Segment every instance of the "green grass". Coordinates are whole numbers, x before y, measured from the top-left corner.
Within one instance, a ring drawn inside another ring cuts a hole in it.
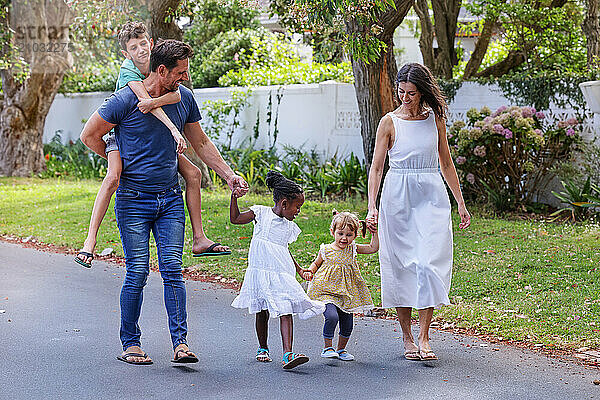
[[[600,226],[596,224],[550,224],[539,221],[497,218],[481,213],[475,213],[472,226],[466,231],[458,231],[456,214],[454,218],[455,235],[454,272],[450,296],[454,305],[435,312],[438,317],[462,327],[505,338],[565,348],[600,347]],[[25,237],[33,235],[40,241],[79,249],[85,237],[92,204],[100,183],[96,181],[69,181],[11,178],[0,178],[0,233]],[[203,196],[203,216],[206,232],[211,239],[230,245],[234,251],[230,257],[199,259],[191,257],[191,231],[188,220],[183,265],[242,280],[244,274],[252,225],[235,226],[228,222],[229,195],[224,191],[204,191]],[[322,203],[307,200],[297,221],[303,232],[298,241],[289,247],[300,264],[308,266],[316,254],[319,244],[331,240],[328,230],[332,208],[355,211],[365,216],[366,202],[361,199],[343,202]],[[99,233],[97,251],[112,246],[118,255],[122,255],[112,204]],[[380,291],[377,255],[362,255],[358,259],[376,303],[380,302]],[[240,209],[255,204],[271,204],[270,196],[250,194],[240,200]]]

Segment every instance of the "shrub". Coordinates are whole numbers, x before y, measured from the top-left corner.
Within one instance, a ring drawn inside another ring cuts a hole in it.
[[[207,87],[218,87],[218,79],[229,71],[249,66],[250,60],[244,56],[247,52],[251,52],[252,46],[254,42],[261,40],[263,36],[269,34],[266,30],[243,29],[220,33],[198,50],[196,55],[191,59],[190,66],[190,71],[194,87],[200,88]]]
[[[559,161],[569,159],[571,152],[579,141],[580,122],[573,118],[566,121],[560,121],[555,125],[544,123],[544,114],[531,107],[503,106],[493,113],[486,106],[480,110],[472,109],[467,112],[468,122],[458,121],[453,123],[448,132],[449,142],[454,159],[466,192],[493,201],[497,209],[511,208],[530,203],[547,185],[554,176],[553,168]]]
[[[79,139],[75,142],[70,142],[66,144],[62,144],[60,131],[57,131],[55,135],[50,142],[44,145],[44,151],[46,162],[46,170],[38,175],[43,178],[66,177],[84,179],[105,177],[107,167],[107,161],[89,150]]]
[[[273,66],[253,67],[237,70],[231,70],[217,81],[222,86],[262,86],[307,83],[317,83],[329,80],[334,80],[340,82],[353,83],[354,79],[350,63],[344,62],[337,64],[329,64],[307,63],[298,61],[290,64],[279,66]]]
[[[102,91],[114,91],[120,66],[117,62],[111,63],[110,62],[105,64],[95,63],[84,70],[76,70],[66,73],[63,79],[59,92],[64,93],[91,92]]]

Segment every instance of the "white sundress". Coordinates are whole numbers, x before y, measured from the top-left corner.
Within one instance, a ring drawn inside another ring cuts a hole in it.
[[[387,114],[392,118],[395,130],[395,141],[388,152],[390,168],[384,182],[379,209],[380,266],[382,303],[382,307],[411,307],[420,309],[451,304],[448,296],[451,281],[453,254],[453,245],[450,202],[447,191],[439,171],[438,136],[434,113],[430,111],[426,120],[403,120],[391,113]]]
[[[248,265],[240,293],[232,302],[232,306],[236,308],[247,308],[251,315],[267,309],[273,318],[288,314],[297,315],[303,320],[323,313],[325,309],[325,304],[319,301],[311,300],[296,279],[296,269],[288,248],[288,244],[294,242],[301,232],[300,228],[293,222],[278,216],[267,206],[256,205],[249,208],[255,213],[254,229],[248,256]]]

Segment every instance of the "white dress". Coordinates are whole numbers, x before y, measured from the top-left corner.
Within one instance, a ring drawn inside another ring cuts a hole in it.
[[[382,302],[382,307],[411,307],[420,309],[450,304],[448,296],[451,281],[453,254],[453,246],[450,201],[439,170],[438,135],[434,114],[431,110],[426,120],[403,120],[390,113],[395,129],[394,143],[388,152],[390,168],[384,182],[379,208],[380,266]]]
[[[247,308],[250,315],[267,309],[272,317],[278,317],[289,314],[296,315],[303,319],[322,314],[326,308],[324,303],[310,299],[296,279],[296,269],[288,248],[288,244],[296,240],[301,231],[295,223],[275,214],[270,207],[256,205],[249,208],[255,213],[253,236],[250,245],[248,260],[248,265],[240,293],[232,302],[232,306],[236,308]]]

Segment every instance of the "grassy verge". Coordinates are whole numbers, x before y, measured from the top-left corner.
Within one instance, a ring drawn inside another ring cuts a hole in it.
[[[455,232],[454,275],[450,296],[454,305],[438,311],[436,315],[461,327],[510,339],[543,344],[548,347],[573,348],[583,346],[600,348],[600,227],[596,224],[561,225],[527,220],[500,219],[475,213],[472,227],[466,231],[458,231],[456,215],[454,220]],[[0,233],[24,237],[32,235],[42,242],[78,248],[85,238],[92,203],[99,186],[97,181],[72,181],[0,178]],[[203,195],[203,215],[206,231],[210,238],[230,245],[234,251],[231,257],[200,259],[191,257],[191,229],[187,229],[184,265],[241,280],[245,270],[247,254],[252,229],[252,225],[234,226],[228,222],[229,194],[223,191],[205,191]],[[304,234],[290,248],[300,264],[308,265],[316,254],[319,244],[331,241],[328,231],[331,209],[350,210],[365,214],[366,202],[360,200],[326,203],[306,202],[297,221]],[[122,253],[112,205],[99,233],[97,252],[106,247],[113,247],[118,255]],[[363,274],[369,285],[376,303],[381,302],[377,255],[359,257]],[[270,195],[249,195],[239,200],[241,208],[254,204],[271,204]]]

